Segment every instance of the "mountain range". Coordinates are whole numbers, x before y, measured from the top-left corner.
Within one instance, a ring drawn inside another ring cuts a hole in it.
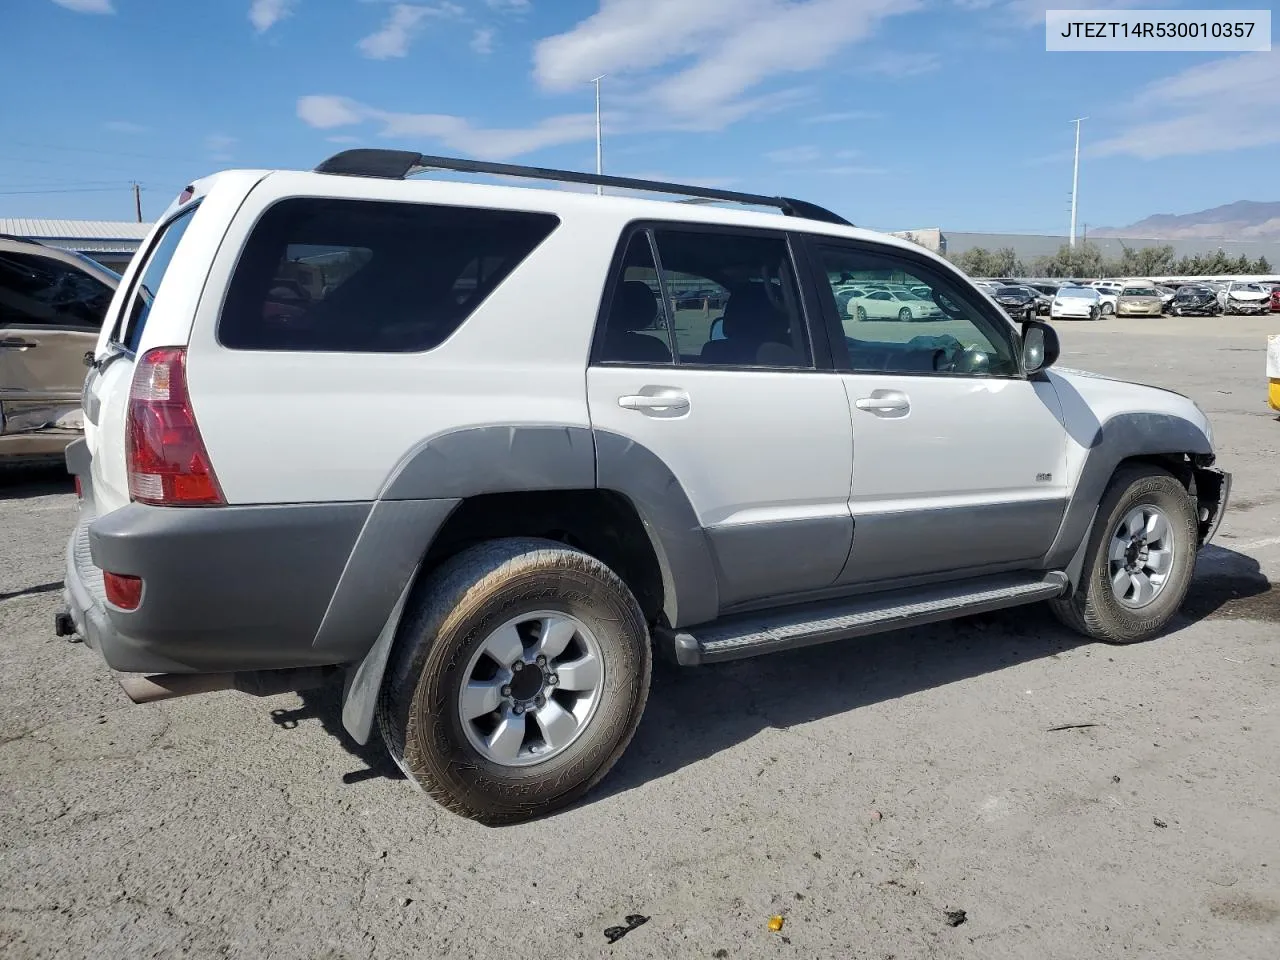
[[[1091,236],[1108,237],[1180,239],[1273,240],[1280,240],[1280,202],[1239,201],[1193,213],[1181,214],[1156,214],[1125,227],[1089,230]]]

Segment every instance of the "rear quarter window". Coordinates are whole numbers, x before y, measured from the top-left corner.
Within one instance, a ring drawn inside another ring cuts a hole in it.
[[[450,336],[490,294],[558,226],[558,218],[551,214],[377,201],[293,197],[274,204],[259,220],[246,242],[230,284],[219,323],[219,341],[230,349],[320,352],[419,352],[434,348]]]

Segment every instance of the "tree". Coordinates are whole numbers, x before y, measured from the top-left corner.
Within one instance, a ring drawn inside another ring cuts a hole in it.
[[[995,274],[992,268],[993,256],[986,248],[975,247],[951,257],[953,263],[967,275],[975,277],[987,277]]]

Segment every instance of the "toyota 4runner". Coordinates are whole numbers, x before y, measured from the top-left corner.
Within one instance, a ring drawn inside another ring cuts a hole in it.
[[[685,665],[712,663],[1045,600],[1076,631],[1121,644],[1155,637],[1182,604],[1198,552],[1219,525],[1229,490],[1204,412],[1181,394],[1053,367],[1059,348],[1054,328],[1033,320],[1018,326],[946,260],[801,201],[382,150],[349,150],[310,171],[228,171],[191,184],[160,220],[116,291],[84,386],[85,436],[66,452],[81,493],[79,521],[67,548],[66,605],[55,626],[97,650],[138,702],[221,688],[269,694],[344,679],[342,723],[363,744],[377,725],[395,762],[446,808],[487,823],[516,822],[569,804],[603,777],[630,742],[648,697],[653,653]],[[696,197],[695,203],[407,177],[431,168]],[[905,289],[937,306],[922,320],[858,315],[835,291]]]

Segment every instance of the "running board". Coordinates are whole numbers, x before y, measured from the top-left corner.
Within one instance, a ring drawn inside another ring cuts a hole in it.
[[[920,625],[1055,598],[1065,593],[1069,582],[1065,573],[1054,571],[1041,574],[997,575],[944,584],[793,606],[764,612],[734,616],[668,633],[665,639],[673,645],[676,661],[685,666],[736,659]]]

